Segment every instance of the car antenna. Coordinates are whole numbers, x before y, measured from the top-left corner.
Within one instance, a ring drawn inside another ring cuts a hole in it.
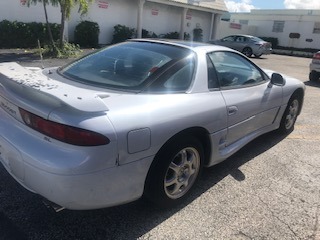
[[[38,38],[38,45],[40,57],[42,70],[43,69],[44,69],[43,59],[41,45],[40,46],[40,41]]]

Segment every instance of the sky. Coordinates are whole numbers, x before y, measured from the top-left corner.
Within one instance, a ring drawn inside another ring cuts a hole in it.
[[[229,11],[232,12],[250,12],[251,9],[308,9],[312,10],[315,9],[319,9],[320,11],[320,0],[225,0],[226,5]]]

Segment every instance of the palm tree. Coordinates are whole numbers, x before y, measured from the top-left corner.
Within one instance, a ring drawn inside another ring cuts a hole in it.
[[[87,13],[89,8],[89,4],[93,2],[93,0],[28,0],[28,5],[29,7],[31,3],[37,4],[35,3],[42,2],[43,4],[45,14],[46,22],[48,29],[50,41],[52,45],[54,50],[57,50],[53,39],[52,34],[48,20],[47,10],[46,7],[49,3],[53,6],[60,6],[61,16],[61,25],[60,32],[59,45],[60,49],[63,49],[64,45],[64,37],[65,21],[70,18],[71,10],[75,5],[79,4],[79,11],[82,15]]]
[[[78,11],[83,15],[87,13],[89,8],[89,4],[93,2],[93,0],[49,0],[52,2],[58,2],[60,6],[61,14],[61,20],[60,37],[59,44],[61,48],[63,47],[64,39],[64,30],[65,24],[64,26],[65,20],[70,18],[71,10],[76,4],[79,4],[79,9]]]
[[[46,23],[48,31],[49,37],[50,42],[52,46],[54,52],[57,53],[58,51],[55,44],[52,33],[49,21],[48,22],[48,17],[46,5],[48,4],[48,0],[28,0],[27,4],[28,4],[29,7],[31,3],[37,4],[35,3],[40,2],[44,3],[43,4],[43,5],[45,16]],[[52,3],[53,6],[57,6],[54,0]]]

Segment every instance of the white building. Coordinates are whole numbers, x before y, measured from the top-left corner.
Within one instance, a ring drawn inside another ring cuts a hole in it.
[[[320,10],[290,10],[253,10],[249,13],[231,13],[230,22],[221,24],[220,27],[221,32],[219,38],[231,33],[241,33],[254,35],[260,37],[272,37],[277,38],[280,46],[300,48],[309,48],[320,49]]]
[[[193,29],[200,28],[203,30],[203,41],[207,41],[215,38],[220,20],[221,16],[228,11],[223,0],[95,0],[90,6],[89,11],[87,15],[81,16],[77,11],[77,6],[73,9],[70,20],[66,21],[66,36],[73,41],[74,30],[77,24],[83,20],[87,20],[99,23],[100,31],[99,44],[107,44],[112,41],[113,31],[113,27],[118,24],[137,29],[138,38],[141,36],[142,28],[153,32],[158,35],[170,32],[179,32],[182,39],[185,33],[189,33],[192,40],[193,34]],[[41,3],[28,7],[25,0],[0,0],[0,21],[4,20],[26,22],[45,22],[43,6]],[[60,23],[60,7],[47,6],[49,18],[49,22],[56,23]]]

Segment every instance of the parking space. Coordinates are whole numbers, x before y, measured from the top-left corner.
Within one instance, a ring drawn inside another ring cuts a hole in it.
[[[157,209],[142,201],[138,201],[127,205],[105,209],[90,211],[73,211],[65,210],[59,213],[55,213],[43,205],[40,197],[27,191],[17,184],[0,165],[0,239],[107,239],[212,239],[216,240],[233,239],[277,239],[282,240],[301,239],[320,240],[320,163],[319,159],[320,147],[320,115],[319,111],[320,83],[316,84],[308,81],[308,65],[311,59],[277,55],[268,55],[258,59],[252,58],[255,63],[264,68],[271,69],[297,78],[306,83],[306,93],[303,111],[299,117],[294,131],[286,137],[273,133],[266,134],[253,141],[244,148],[221,164],[205,170],[196,189],[185,204],[170,210]],[[63,64],[65,60],[50,59],[42,63],[36,59],[25,61],[21,60],[21,64],[25,66],[49,66]]]

